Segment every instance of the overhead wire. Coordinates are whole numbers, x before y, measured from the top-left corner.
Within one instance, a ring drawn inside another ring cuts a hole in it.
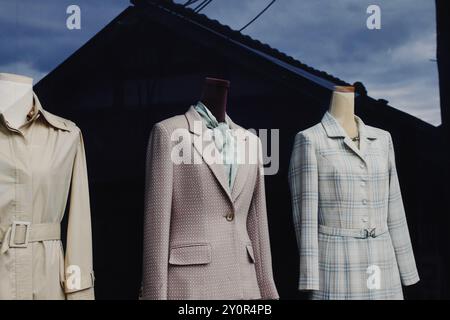
[[[272,0],[258,15],[249,22],[238,31],[241,32],[253,23],[276,2],[276,0]]]
[[[201,0],[189,0],[187,1],[182,5],[186,7],[191,5]]]
[[[205,0],[196,7],[194,9],[195,12],[198,13],[201,11],[213,1],[214,0]]]

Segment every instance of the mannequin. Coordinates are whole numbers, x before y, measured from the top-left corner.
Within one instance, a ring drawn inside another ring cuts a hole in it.
[[[219,122],[225,122],[226,114],[227,101],[228,91],[230,86],[230,82],[226,80],[206,77],[204,85],[202,95],[200,101],[207,107],[217,120]]]
[[[0,73],[0,112],[4,117],[7,125],[14,129],[18,129],[27,122],[27,117],[33,106],[33,79],[28,77],[17,75],[4,73]]]
[[[329,111],[332,116],[338,121],[343,128],[347,134],[355,143],[359,148],[359,135],[358,128],[357,124],[355,120],[355,88],[352,86],[335,86],[332,96]]]

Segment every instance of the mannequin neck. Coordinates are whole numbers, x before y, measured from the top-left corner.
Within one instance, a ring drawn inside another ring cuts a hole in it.
[[[226,116],[226,112],[228,93],[230,82],[226,80],[211,78],[206,78],[201,98],[201,102],[205,105],[214,116],[218,122],[225,122]]]
[[[32,89],[33,80],[30,78],[18,75],[0,73],[0,112],[11,127],[17,129],[26,123],[28,114],[33,106],[33,87]]]
[[[349,91],[337,89],[333,92],[329,110],[329,111],[333,117],[337,120],[346,132],[348,136],[352,138],[358,136],[358,129],[357,124],[355,118],[355,106],[354,102],[355,100],[355,96],[354,91],[347,89]]]

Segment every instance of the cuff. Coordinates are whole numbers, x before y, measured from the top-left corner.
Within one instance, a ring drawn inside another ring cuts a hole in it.
[[[300,279],[298,290],[302,291],[305,290],[312,290],[316,291],[319,290],[319,280],[317,279]]]
[[[68,295],[73,293],[77,293],[82,291],[86,291],[88,289],[94,288],[95,277],[93,271],[85,272],[84,273],[82,269],[78,274],[73,274],[67,275],[64,281],[64,285],[65,293]]]
[[[408,286],[413,285],[419,282],[420,280],[420,278],[417,272],[416,272],[412,275],[407,277],[403,277],[402,275],[402,282],[403,286]]]
[[[80,291],[69,293],[66,294],[66,299],[69,300],[95,300],[95,298],[94,287],[86,289]]]
[[[277,300],[279,299],[279,295],[275,285],[273,281],[269,281],[271,282],[262,290],[261,291],[261,299],[266,300]]]

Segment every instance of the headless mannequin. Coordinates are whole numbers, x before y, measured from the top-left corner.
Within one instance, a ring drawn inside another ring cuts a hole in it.
[[[33,79],[23,76],[4,73],[0,73],[0,113],[3,114],[8,126],[14,129],[18,129],[27,122],[27,116],[32,108],[33,104]]]
[[[353,140],[359,135],[357,123],[355,120],[355,90],[353,86],[336,86],[333,92],[330,105],[329,111],[334,118],[338,121],[347,134],[355,143],[359,148],[359,140]]]
[[[217,120],[219,122],[225,122],[226,114],[227,101],[228,91],[230,86],[230,82],[226,80],[219,79],[213,78],[206,78],[205,81],[202,94],[200,101],[207,107]]]

